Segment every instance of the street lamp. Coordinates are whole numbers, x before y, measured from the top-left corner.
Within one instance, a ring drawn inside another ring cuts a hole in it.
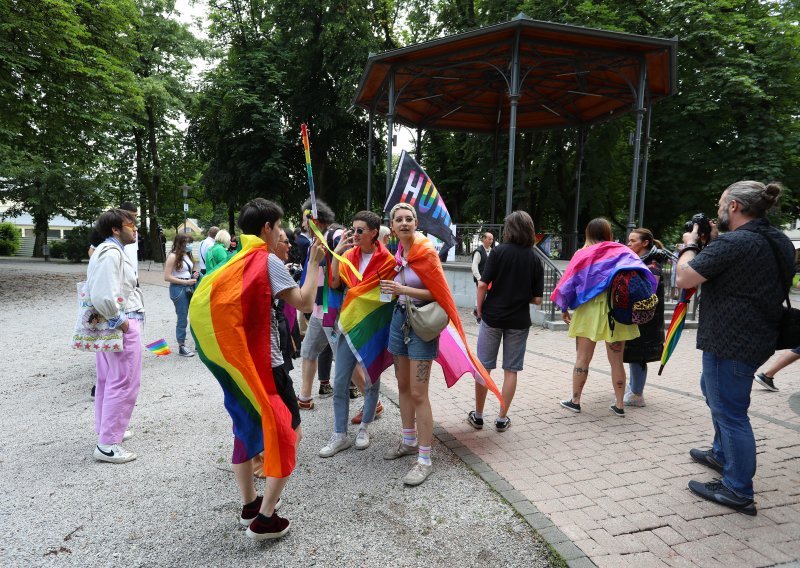
[[[188,218],[187,220],[188,214],[188,194],[191,187],[187,185],[181,186],[184,201],[183,205],[184,213],[184,233],[189,232],[187,226]]]

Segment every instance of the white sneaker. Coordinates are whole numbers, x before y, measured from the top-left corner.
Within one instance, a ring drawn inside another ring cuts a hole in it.
[[[124,463],[132,461],[137,458],[137,454],[127,451],[118,444],[106,446],[102,448],[98,444],[96,447],[93,455],[96,460],[111,463]]]
[[[133,437],[133,434],[131,430],[126,430],[124,433],[123,437],[123,441],[127,441]]]
[[[328,444],[319,451],[319,456],[323,458],[331,457],[341,451],[350,447],[352,443],[351,439],[345,434],[342,439],[338,433],[334,433],[329,440]]]
[[[358,430],[355,440],[355,448],[358,450],[363,450],[369,447],[370,443],[370,437],[367,428],[361,426]]]

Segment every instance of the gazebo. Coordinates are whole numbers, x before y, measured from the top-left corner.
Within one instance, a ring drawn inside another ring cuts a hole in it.
[[[589,126],[617,118],[629,112],[636,113],[628,227],[634,228],[635,212],[640,163],[644,161],[639,218],[642,223],[649,133],[649,109],[653,103],[676,92],[676,39],[663,39],[532,20],[523,13],[511,21],[370,56],[354,98],[354,104],[369,111],[369,150],[368,203],[372,196],[372,147],[375,115],[386,116],[387,125],[386,190],[391,184],[391,152],[393,128],[396,123],[420,130],[463,131],[495,135],[508,131],[509,139],[505,210],[510,214],[513,204],[514,160],[517,131],[572,127],[578,129],[578,169],[573,232],[577,236],[577,211],[580,193],[580,169],[583,159],[583,143]]]

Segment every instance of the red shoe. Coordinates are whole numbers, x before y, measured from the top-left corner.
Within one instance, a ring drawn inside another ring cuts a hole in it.
[[[259,541],[270,539],[277,539],[282,537],[288,532],[291,525],[290,521],[279,516],[275,513],[270,517],[266,517],[259,513],[249,526],[246,533],[249,538]]]
[[[360,410],[351,420],[351,424],[361,424],[363,417],[363,410],[364,412],[363,405]],[[382,402],[378,401],[375,414],[376,419],[383,413],[384,409]]]
[[[257,517],[262,503],[262,497],[258,495],[255,500],[250,503],[244,505],[240,517],[240,523],[244,526],[248,527]]]

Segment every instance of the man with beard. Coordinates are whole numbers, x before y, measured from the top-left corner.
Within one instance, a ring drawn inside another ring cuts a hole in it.
[[[697,224],[683,236],[684,246],[677,265],[677,286],[685,289],[703,285],[702,312],[697,337],[697,348],[702,351],[701,389],[711,412],[715,435],[710,450],[691,449],[690,455],[693,460],[721,473],[721,480],[704,483],[692,479],[688,487],[699,496],[750,515],[756,515],[753,486],[756,469],[756,445],[748,414],[753,378],[756,371],[775,351],[783,301],[790,285],[794,252],[792,243],[784,234],[771,226],[764,216],[775,204],[782,189],[778,183],[766,185],[753,181],[740,181],[728,187],[719,199],[718,228],[726,233],[719,235],[713,226],[708,244],[701,250]]]

